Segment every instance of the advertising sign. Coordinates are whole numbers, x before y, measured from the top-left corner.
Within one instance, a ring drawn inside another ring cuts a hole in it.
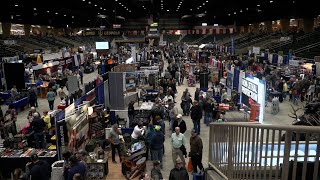
[[[260,109],[259,110],[259,114],[258,119],[260,123],[263,122],[264,117],[265,105],[266,84],[265,81],[259,79],[248,74],[246,74],[244,78],[243,76],[242,83],[241,91],[242,89],[241,98],[241,103],[245,105],[247,107],[251,109],[252,107],[250,106],[255,105],[259,105]]]

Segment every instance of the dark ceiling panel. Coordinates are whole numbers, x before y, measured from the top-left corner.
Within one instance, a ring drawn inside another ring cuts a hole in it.
[[[101,22],[107,22],[109,25],[115,22],[120,23],[124,21],[115,17],[120,16],[126,19],[143,18],[153,16],[156,20],[163,17],[171,17],[180,18],[185,15],[191,15],[189,19],[184,20],[197,23],[205,21],[210,25],[214,23],[225,24],[245,24],[270,20],[275,20],[283,18],[314,17],[320,13],[320,9],[315,0],[222,0],[131,0],[67,0],[62,2],[51,0],[44,1],[36,0],[29,1],[25,0],[2,0],[0,8],[0,21],[9,21],[22,23],[39,24],[63,27],[67,25],[72,26],[83,27],[92,26]],[[96,18],[100,14],[106,15],[109,18],[103,19]]]

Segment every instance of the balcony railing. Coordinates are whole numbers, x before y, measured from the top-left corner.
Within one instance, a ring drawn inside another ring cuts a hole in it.
[[[293,180],[303,179],[308,180],[316,180],[320,179],[319,172],[320,134],[320,127],[300,126],[289,126],[267,125],[244,123],[213,123],[210,128],[209,164],[217,170],[224,179],[270,179]]]

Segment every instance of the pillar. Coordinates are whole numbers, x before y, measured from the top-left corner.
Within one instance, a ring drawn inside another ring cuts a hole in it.
[[[264,24],[265,24],[265,28],[266,32],[270,33],[273,32],[272,25],[272,21],[265,21]]]
[[[248,33],[249,31],[249,26],[247,25],[245,26],[243,26],[243,33]]]
[[[239,33],[237,34],[241,33],[241,27],[240,26],[236,26],[236,32],[233,33]]]
[[[287,32],[291,29],[289,29],[290,25],[290,20],[288,19],[280,19],[280,24],[282,32]]]
[[[29,24],[24,24],[25,37],[30,37],[31,25]]]
[[[48,31],[47,30],[47,26],[41,26],[41,36],[46,36],[46,35]]]
[[[259,23],[254,23],[253,26],[253,31],[254,33],[259,32]]]
[[[10,37],[11,25],[11,23],[9,22],[2,22],[2,25],[3,37],[6,38]]]
[[[303,18],[303,28],[304,32],[309,33],[309,32],[313,32],[314,30],[314,19],[312,18]]]

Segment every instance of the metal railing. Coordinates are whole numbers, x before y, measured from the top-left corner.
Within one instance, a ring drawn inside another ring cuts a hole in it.
[[[310,180],[316,180],[320,179],[319,172],[320,134],[320,127],[301,126],[267,125],[244,123],[212,123],[210,127],[209,164],[226,177],[223,179],[270,179],[293,180],[301,179]]]
[[[294,53],[295,54],[310,50],[311,49],[315,48],[320,46],[320,42],[316,42],[316,43],[311,44],[298,49],[293,51]]]

